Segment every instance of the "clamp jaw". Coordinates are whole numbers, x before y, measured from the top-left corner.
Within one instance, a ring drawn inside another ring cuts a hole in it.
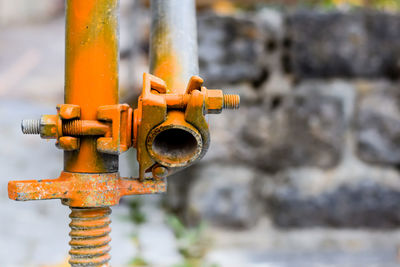
[[[62,199],[63,203],[72,207],[97,207],[114,205],[118,204],[120,198],[125,195],[161,193],[166,191],[166,177],[202,158],[207,151],[210,141],[209,127],[206,118],[206,114],[219,114],[224,108],[235,109],[239,107],[239,95],[224,95],[221,90],[210,90],[202,86],[203,80],[196,75],[191,78],[183,94],[170,93],[171,88],[167,88],[166,84],[162,79],[144,72],[142,93],[138,100],[138,107],[134,110],[126,104],[99,106],[97,112],[97,120],[80,120],[81,109],[78,105],[62,104],[57,106],[57,115],[43,115],[39,121],[24,120],[22,124],[22,132],[30,134],[40,134],[41,138],[50,139],[56,139],[56,146],[66,151],[80,150],[80,137],[89,136],[97,138],[96,148],[98,152],[102,153],[118,155],[133,147],[137,149],[137,159],[139,163],[139,178],[121,178],[118,173],[82,173],[62,172],[59,178],[46,180],[11,181],[8,186],[9,198],[17,200]]]
[[[78,105],[66,104],[59,104],[57,107],[57,115],[43,115],[39,121],[36,133],[40,134],[41,138],[48,139],[56,139],[56,146],[61,149],[68,151],[78,150],[80,145],[79,136],[98,136],[97,143],[97,150],[102,153],[119,154],[128,150],[131,145],[132,109],[126,104],[100,106],[97,111],[97,120],[80,120],[80,108]],[[22,129],[24,133],[29,132],[28,126],[23,120]]]

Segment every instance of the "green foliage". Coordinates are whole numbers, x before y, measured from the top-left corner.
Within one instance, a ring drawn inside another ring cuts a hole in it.
[[[136,267],[140,267],[149,266],[149,265],[143,258],[136,256],[133,260],[129,262],[129,266]]]
[[[187,260],[185,259],[183,263],[177,264],[172,267],[219,267],[219,265],[217,264],[204,263],[197,261],[193,261]]]
[[[389,11],[400,11],[400,0],[296,0],[298,1],[286,0],[280,1],[276,0],[267,1],[268,6],[273,6],[286,8],[289,7],[305,7],[312,8],[314,7],[328,9],[335,9],[344,7],[349,8],[366,8],[382,10]]]
[[[382,9],[400,10],[400,1],[398,0],[374,0],[376,1],[372,1],[375,8]]]
[[[138,267],[149,266],[149,265],[141,255],[142,255],[142,250],[139,237],[139,229],[141,225],[145,223],[147,219],[145,214],[142,210],[142,206],[143,204],[140,197],[134,197],[129,203],[129,219],[135,226],[134,233],[133,231],[132,237],[132,241],[134,242],[137,252],[134,258],[129,262],[129,266],[136,267]]]
[[[352,8],[358,8],[360,7],[365,8],[378,9],[383,10],[396,11],[400,10],[400,0],[324,0],[320,1],[313,1],[313,4],[316,5],[321,6],[325,8],[336,8],[342,6],[346,6]]]
[[[167,223],[172,230],[177,240],[178,250],[180,254],[183,258],[183,262],[173,266],[174,267],[218,267],[218,265],[214,264],[207,263],[204,259],[211,245],[211,240],[207,237],[205,232],[206,228],[205,223],[201,223],[196,227],[190,228],[185,226],[176,216],[171,215],[167,217]]]
[[[141,199],[138,197],[136,197],[129,202],[129,219],[136,225],[140,225],[146,222],[146,215],[142,212],[141,208],[142,204]]]

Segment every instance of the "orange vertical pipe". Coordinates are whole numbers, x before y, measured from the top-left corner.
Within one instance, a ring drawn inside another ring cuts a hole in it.
[[[65,103],[79,105],[81,109],[81,120],[96,120],[96,114],[99,106],[117,104],[118,100],[118,20],[117,16],[118,0],[66,0],[66,45],[65,78]],[[118,156],[96,152],[96,138],[88,137],[80,137],[80,150],[70,152],[64,151],[64,170],[71,172],[94,173],[118,171]]]

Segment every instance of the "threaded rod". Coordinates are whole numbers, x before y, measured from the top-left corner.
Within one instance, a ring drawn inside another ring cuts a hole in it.
[[[23,134],[40,134],[40,120],[28,119],[24,120],[22,120],[21,127]]]
[[[223,97],[223,108],[226,109],[239,109],[240,103],[240,97],[239,95],[229,94],[224,94]]]
[[[111,230],[110,226],[111,220],[109,216],[111,213],[111,207],[104,207],[102,208],[71,208],[71,212],[70,216],[71,220],[70,226],[71,230],[70,233],[71,239],[70,243],[71,248],[69,252],[70,256],[69,262],[72,267],[85,266],[109,266],[108,263],[110,259],[109,252],[111,248],[109,245],[110,239],[109,234]]]
[[[83,135],[82,126],[82,121],[80,120],[71,120],[73,121],[69,121],[63,124],[62,128],[63,130],[63,134],[72,136],[77,135]]]

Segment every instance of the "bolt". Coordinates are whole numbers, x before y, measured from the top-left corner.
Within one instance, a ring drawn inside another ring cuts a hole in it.
[[[239,107],[240,101],[240,97],[239,95],[231,94],[223,94],[223,91],[214,89],[209,90],[205,89],[207,90],[204,90],[206,94],[206,100],[207,113],[210,114],[218,114],[222,112],[222,109],[238,109]]]
[[[94,208],[71,208],[71,213],[69,217],[71,218],[70,228],[71,228],[70,234],[71,238],[70,244],[71,248],[69,252],[71,257],[69,263],[73,266],[109,266],[108,263],[110,259],[109,252],[111,248],[108,243],[111,241],[109,234],[111,230],[110,226],[111,220],[109,216],[111,213],[110,207]]]
[[[70,136],[77,135],[82,135],[83,131],[82,128],[82,120],[71,120],[73,121],[69,121],[63,124],[63,134],[68,135],[72,135]]]
[[[157,179],[162,179],[167,177],[168,173],[168,168],[161,166],[158,165],[158,166],[153,167],[152,172],[154,178]]]
[[[40,119],[36,120],[23,120],[21,124],[22,132],[25,134],[40,134],[41,138],[48,139],[52,139],[57,137],[57,119],[58,119],[57,115],[43,115]]]
[[[226,109],[238,109],[240,105],[240,97],[239,95],[229,94],[224,94],[223,97],[223,108]]]
[[[40,134],[42,138],[46,138],[49,139],[58,137],[57,132],[58,127],[58,123],[61,123],[58,119],[57,115],[44,115],[38,120],[23,120],[21,126],[23,134]],[[109,125],[101,122],[96,121],[84,120],[69,120],[62,123],[62,133],[64,135],[70,136],[91,135],[105,135],[110,129]]]
[[[21,127],[23,134],[36,134],[36,135],[40,134],[40,118],[39,120],[29,119],[25,119],[27,120],[22,120]]]

